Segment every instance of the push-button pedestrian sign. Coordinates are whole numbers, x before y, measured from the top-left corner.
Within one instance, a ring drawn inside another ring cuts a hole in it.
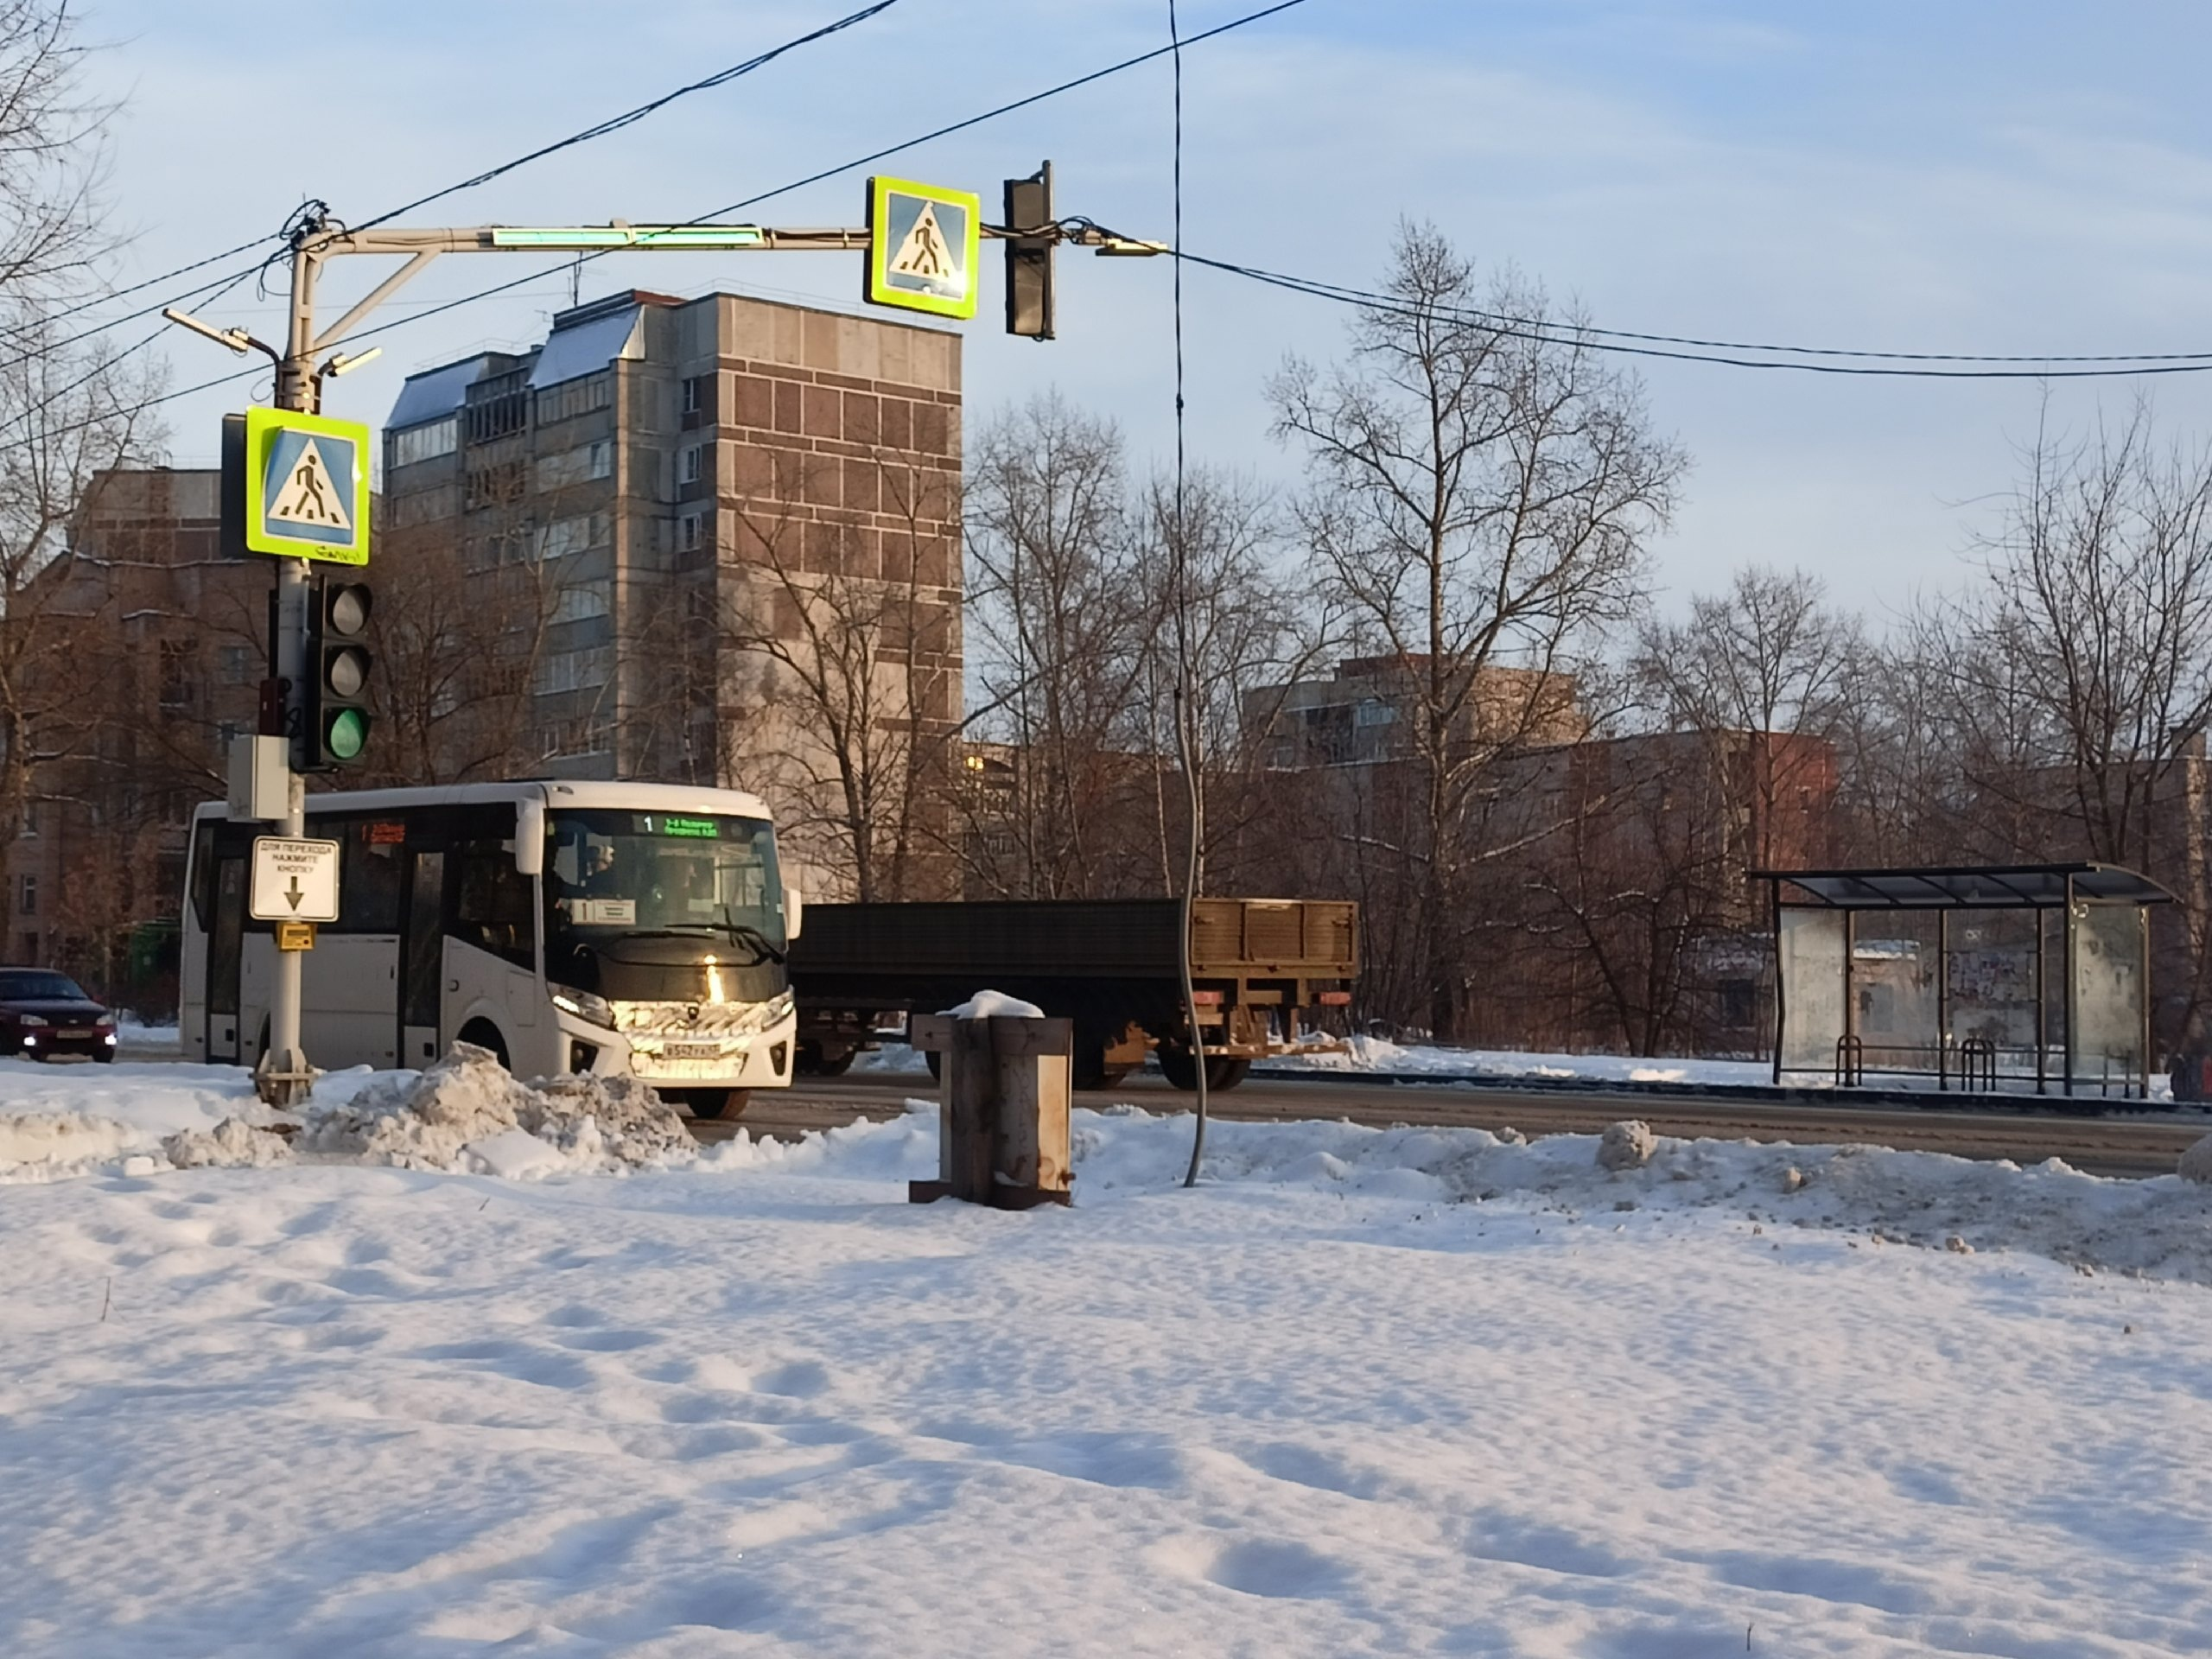
[[[981,232],[980,200],[976,194],[899,180],[872,178],[868,182],[869,245],[864,298],[870,302],[963,319],[974,317],[977,308],[976,272]]]
[[[365,425],[290,411],[251,408],[246,414],[245,544],[252,551],[359,565],[369,562],[368,428]]]
[[[334,923],[339,918],[340,843],[335,841],[261,836],[253,840],[248,912],[254,919],[282,922]]]

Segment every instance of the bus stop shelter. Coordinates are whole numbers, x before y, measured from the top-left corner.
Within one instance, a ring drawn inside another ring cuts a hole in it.
[[[1771,885],[1775,933],[1777,1028],[1772,1076],[1821,1072],[1843,1087],[1861,1084],[1868,1074],[1932,1077],[1939,1090],[2024,1089],[2144,1098],[2150,1066],[2150,906],[2174,901],[2171,892],[2141,874],[2108,864],[2078,862],[2026,866],[1751,872]]]

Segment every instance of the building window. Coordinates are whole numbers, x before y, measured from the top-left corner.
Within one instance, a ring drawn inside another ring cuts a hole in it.
[[[698,482],[702,476],[707,445],[688,447],[683,453],[680,473],[680,482],[687,485]]]
[[[169,639],[159,643],[159,704],[164,709],[182,709],[191,702],[193,650],[192,642]]]
[[[536,468],[536,487],[541,494],[584,483],[607,479],[613,475],[613,442],[610,440],[601,440],[538,458]]]
[[[608,516],[602,512],[594,512],[556,520],[544,527],[537,540],[537,556],[542,562],[568,556],[606,544],[608,532]]]
[[[702,543],[702,514],[684,514],[679,521],[679,547],[684,550],[694,550]]]
[[[1355,720],[1357,726],[1364,728],[1387,726],[1395,722],[1398,712],[1395,705],[1379,699],[1369,698],[1357,704]]]
[[[454,454],[459,447],[459,417],[451,416],[390,433],[387,466],[394,467],[407,466]]]
[[[518,370],[502,375],[486,378],[470,385],[467,390],[466,434],[468,442],[479,443],[521,431],[529,423],[531,399],[525,371]]]
[[[536,395],[536,423],[541,427],[610,407],[613,400],[613,375],[604,371],[543,389]]]
[[[682,411],[686,414],[697,414],[702,407],[702,392],[704,377],[690,377],[683,380],[682,385]]]
[[[246,683],[252,678],[252,653],[249,647],[239,645],[226,645],[218,648],[219,669],[224,683],[234,685]]]
[[[226,755],[230,747],[242,734],[242,728],[239,722],[233,721],[225,721],[218,722],[217,732],[219,747]]]
[[[19,876],[18,912],[21,917],[30,918],[37,915],[38,879],[35,874],[25,874]]]
[[[541,659],[533,676],[532,690],[537,696],[547,696],[598,688],[607,684],[607,653],[601,649],[551,653]]]
[[[1756,986],[1751,979],[1732,978],[1720,981],[1718,987],[1720,1025],[1729,1030],[1751,1027],[1756,1021]]]
[[[555,623],[566,623],[605,617],[610,614],[611,606],[607,583],[602,582],[585,582],[563,587],[558,593],[553,620]]]

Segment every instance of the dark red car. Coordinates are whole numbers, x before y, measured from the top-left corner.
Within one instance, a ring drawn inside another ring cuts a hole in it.
[[[72,979],[53,969],[0,966],[0,1054],[20,1053],[41,1061],[58,1054],[88,1056],[99,1062],[112,1062],[116,1054],[116,1023],[112,1013],[88,996]]]

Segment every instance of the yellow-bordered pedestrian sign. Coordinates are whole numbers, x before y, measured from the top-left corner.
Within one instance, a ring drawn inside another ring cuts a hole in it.
[[[896,179],[871,178],[868,183],[869,244],[864,296],[868,302],[962,319],[972,318],[977,311],[977,270],[981,236],[980,198],[976,194]]]
[[[365,425],[297,412],[257,408],[245,412],[245,545],[251,551],[359,565],[369,561],[370,519],[367,455],[370,429]]]

